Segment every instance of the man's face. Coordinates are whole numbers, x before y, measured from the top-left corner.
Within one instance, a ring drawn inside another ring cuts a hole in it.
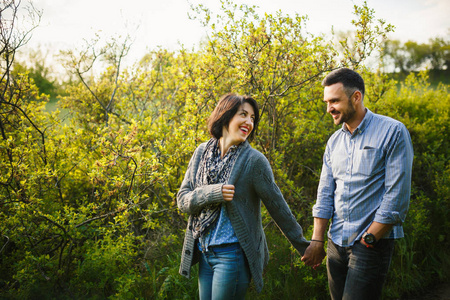
[[[343,83],[338,83],[331,85],[324,88],[324,101],[327,105],[327,112],[330,113],[333,118],[335,124],[338,125],[342,124],[343,122],[350,123],[355,118],[356,112],[352,102],[348,97],[344,90]]]

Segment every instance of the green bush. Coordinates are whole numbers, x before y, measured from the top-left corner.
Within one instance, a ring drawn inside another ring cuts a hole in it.
[[[446,250],[450,243],[446,228],[450,226],[449,170],[450,106],[450,98],[447,85],[441,84],[432,89],[426,71],[418,74],[410,74],[397,91],[395,82],[391,82],[392,88],[377,102],[373,104],[373,109],[380,113],[393,117],[404,123],[410,132],[414,149],[413,182],[410,208],[404,225],[405,239],[398,241],[388,281],[387,289],[393,299],[409,291],[420,290],[427,286],[448,279],[449,256]]]
[[[176,208],[176,195],[191,156],[197,145],[208,139],[205,122],[221,95],[230,91],[254,96],[261,105],[262,119],[253,146],[266,155],[271,163],[277,182],[307,236],[311,234],[311,209],[314,202],[326,140],[336,129],[322,101],[321,79],[330,70],[342,66],[359,68],[367,82],[366,105],[376,112],[391,116],[403,122],[411,132],[415,153],[411,207],[405,226],[406,238],[398,242],[385,293],[385,298],[395,298],[435,280],[448,280],[449,255],[444,251],[448,245],[450,168],[449,163],[449,98],[446,84],[431,89],[424,74],[410,76],[397,91],[397,83],[383,74],[363,70],[361,65],[391,27],[382,22],[376,23],[373,13],[366,5],[356,8],[356,36],[354,44],[342,40],[340,51],[331,42],[304,32],[305,18],[285,16],[281,14],[259,16],[253,7],[237,7],[227,0],[220,15],[212,19],[210,12],[198,7],[199,18],[209,26],[210,38],[199,50],[170,52],[163,49],[150,53],[130,69],[122,70],[119,66],[128,46],[110,41],[102,50],[107,67],[95,77],[85,75],[99,57],[88,56],[89,51],[78,53],[67,51],[66,62],[78,80],[67,83],[57,105],[71,113],[69,119],[60,120],[58,110],[49,112],[44,109],[48,100],[25,74],[6,72],[0,84],[0,207],[0,230],[3,242],[0,246],[0,298],[20,299],[192,299],[197,297],[197,267],[193,271],[193,278],[187,279],[177,274],[186,219]],[[268,299],[285,298],[328,299],[325,265],[316,271],[306,268],[263,209],[271,257],[265,276],[265,288],[259,296],[251,288],[249,298]]]

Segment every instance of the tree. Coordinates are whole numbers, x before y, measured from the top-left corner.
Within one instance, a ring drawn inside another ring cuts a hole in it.
[[[6,159],[2,161],[2,177],[0,181],[1,187],[7,191],[7,194],[23,192],[20,181],[17,180],[16,168],[22,154],[17,153],[17,148],[21,146],[12,140],[17,131],[24,130],[23,125],[30,130],[30,134],[35,136],[32,143],[34,147],[38,147],[42,152],[41,159],[44,164],[46,163],[45,138],[44,128],[40,126],[39,122],[34,119],[36,113],[35,109],[40,107],[42,100],[30,86],[27,77],[20,74],[13,74],[12,68],[17,50],[27,42],[31,35],[32,30],[36,27],[42,14],[31,6],[26,8],[31,18],[31,28],[22,30],[21,31],[16,28],[19,17],[19,11],[20,1],[5,0],[0,3],[0,79],[0,131],[3,147],[1,147],[2,155]]]
[[[66,57],[65,65],[80,81],[90,94],[90,98],[99,105],[99,113],[107,125],[111,114],[121,118],[121,117],[115,108],[116,94],[119,87],[119,79],[121,71],[122,63],[123,58],[127,55],[130,47],[130,40],[128,36],[121,42],[116,39],[112,39],[104,46],[99,48],[98,45],[99,40],[98,37],[87,44],[85,48],[78,53],[72,50],[64,51],[61,54]],[[107,71],[112,85],[107,85],[110,90],[96,91],[92,88],[90,81],[94,80],[93,76],[86,78],[86,75],[93,69],[95,62],[102,59],[109,67]],[[124,121],[129,124],[125,119]]]
[[[407,64],[407,69],[411,70],[415,70],[419,69],[423,66],[427,59],[430,51],[429,50],[429,46],[426,44],[419,44],[413,41],[408,41],[404,43],[404,46],[405,50],[408,54],[409,58],[407,61],[406,66]]]
[[[187,280],[177,275],[185,217],[177,211],[175,197],[192,154],[198,144],[208,139],[206,120],[222,94],[232,92],[253,95],[261,105],[262,118],[254,145],[268,157],[281,190],[306,231],[311,222],[310,209],[314,201],[325,141],[336,128],[323,106],[321,80],[328,71],[343,66],[349,66],[367,74],[367,105],[375,111],[397,114],[414,125],[416,141],[425,136],[426,130],[447,122],[447,101],[438,106],[440,118],[423,128],[422,122],[429,122],[434,113],[433,105],[423,110],[416,104],[414,90],[419,84],[402,91],[401,100],[395,102],[396,82],[387,80],[385,74],[368,72],[363,66],[369,54],[379,50],[386,33],[392,29],[385,21],[375,19],[374,12],[367,5],[355,6],[355,33],[337,45],[321,36],[314,36],[304,30],[305,17],[277,14],[259,14],[254,7],[223,1],[221,11],[215,14],[203,6],[196,7],[197,16],[206,27],[209,37],[197,51],[156,49],[130,68],[123,68],[122,61],[132,43],[127,39],[95,40],[81,49],[64,52],[65,64],[76,78],[66,85],[59,104],[72,114],[65,125],[55,115],[42,110],[46,100],[26,74],[10,72],[10,81],[2,80],[2,88],[7,87],[1,102],[1,119],[5,134],[0,144],[0,231],[2,235],[0,275],[0,298],[52,298],[68,296],[73,298],[168,299],[192,298],[197,289],[195,280]],[[296,298],[299,290],[313,298],[326,297],[325,271],[314,273],[302,267],[298,256],[279,237],[278,229],[271,225],[270,218],[264,217],[264,225],[271,244],[273,270],[268,269],[267,283],[270,298]],[[434,141],[426,140],[420,166],[433,181],[433,189],[448,182],[448,176],[439,176],[446,170],[445,141],[436,138],[448,128],[442,124]],[[443,97],[445,91],[426,94],[420,105],[435,96]],[[425,237],[427,226],[417,226],[422,232],[410,231],[416,236]],[[426,176],[417,179],[418,187],[425,191]],[[414,220],[421,220],[425,210],[419,208]],[[435,193],[445,196],[447,190],[443,188]],[[407,111],[402,105],[403,101],[409,105]],[[440,170],[436,176],[430,169]],[[441,219],[446,215],[435,214]]]
[[[450,70],[450,41],[446,41],[446,40],[442,38],[437,37],[430,39],[429,54],[429,58],[432,70]]]
[[[403,44],[403,46],[399,40],[387,40],[384,45],[383,55],[393,61],[395,70],[398,70],[403,73],[422,70],[426,68],[436,71],[439,70],[448,70],[450,53],[450,43],[442,38],[437,37],[429,40],[429,43],[422,43],[420,44],[414,41],[408,41]]]
[[[393,60],[394,70],[395,71],[399,70],[402,74],[407,72],[407,64],[408,60],[406,56],[405,52],[401,43],[399,40],[386,40],[384,43],[383,52],[383,56],[389,58]]]
[[[37,49],[32,49],[27,52],[27,56],[28,56],[26,61],[15,61],[12,72],[13,76],[19,76],[19,74],[27,74],[29,78],[33,80],[33,82],[38,88],[40,93],[45,93],[43,94],[49,95],[50,99],[55,99],[57,95],[61,93],[61,85],[54,77],[55,73],[51,66],[46,64],[46,55],[45,50],[39,48]]]

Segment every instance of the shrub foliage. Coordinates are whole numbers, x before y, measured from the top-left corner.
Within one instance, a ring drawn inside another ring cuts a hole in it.
[[[312,223],[311,208],[314,203],[323,150],[327,139],[336,130],[322,102],[321,78],[329,71],[342,66],[354,67],[363,73],[367,86],[366,105],[375,112],[391,116],[403,122],[411,132],[415,151],[411,206],[405,227],[407,237],[398,243],[385,294],[388,299],[398,297],[406,292],[415,290],[437,278],[448,278],[449,255],[443,250],[448,248],[450,167],[449,162],[449,95],[445,84],[431,90],[425,73],[410,76],[401,86],[382,73],[366,71],[361,63],[375,50],[392,27],[381,20],[375,20],[373,11],[365,5],[355,8],[355,37],[352,42],[343,39],[338,46],[320,36],[313,36],[304,30],[306,18],[298,15],[291,17],[281,13],[259,16],[254,7],[223,1],[222,11],[216,16],[202,6],[194,7],[195,16],[207,27],[209,38],[196,51],[183,49],[173,52],[162,49],[151,52],[133,67],[122,69],[121,65],[130,43],[113,40],[101,48],[98,40],[81,51],[64,52],[66,66],[76,79],[65,85],[65,90],[58,102],[69,115],[61,121],[59,111],[49,112],[44,109],[49,97],[40,93],[26,72],[12,72],[13,54],[21,44],[12,44],[2,26],[2,78],[0,82],[0,298],[173,299],[194,299],[197,294],[196,278],[186,279],[178,275],[178,265],[186,218],[177,211],[175,197],[190,158],[197,145],[208,139],[205,121],[221,95],[230,91],[253,96],[261,104],[262,120],[253,145],[268,157],[281,190],[308,235]],[[252,289],[249,296],[263,299],[290,298],[327,299],[325,268],[315,272],[301,264],[300,258],[273,224],[267,212],[262,211],[272,257],[265,275],[266,286],[260,296]],[[104,69],[93,77],[89,71],[100,62]]]

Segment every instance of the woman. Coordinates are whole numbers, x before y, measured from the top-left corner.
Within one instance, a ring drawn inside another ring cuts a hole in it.
[[[178,209],[190,215],[183,247],[180,274],[189,277],[191,266],[199,261],[199,287],[200,299],[243,299],[252,277],[258,292],[262,289],[263,283],[262,274],[269,257],[267,245],[261,219],[261,199],[279,227],[292,244],[303,255],[308,243],[303,236],[302,230],[289,208],[275,182],[269,162],[260,152],[252,148],[248,141],[252,139],[259,121],[259,108],[254,98],[231,94],[226,94],[221,99],[208,120],[208,129],[212,138],[206,143],[201,144],[194,153],[177,196]]]

